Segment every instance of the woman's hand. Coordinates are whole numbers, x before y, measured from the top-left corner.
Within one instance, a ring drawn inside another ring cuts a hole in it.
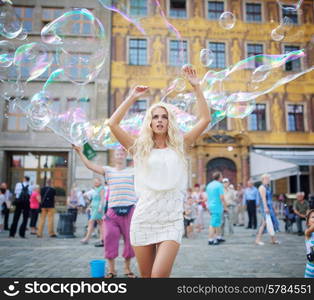
[[[148,86],[138,85],[136,86],[132,89],[130,93],[130,97],[134,98],[138,98],[147,92],[149,88]]]
[[[200,84],[200,81],[198,77],[197,76],[196,71],[193,67],[189,65],[184,65],[182,69],[183,72],[190,84],[194,87]]]
[[[82,148],[79,146],[75,146],[77,145],[72,144],[72,148],[79,154],[82,154]]]

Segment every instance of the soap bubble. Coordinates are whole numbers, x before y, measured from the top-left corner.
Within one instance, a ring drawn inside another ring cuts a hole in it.
[[[86,9],[76,9],[66,13],[45,26],[42,30],[41,33],[42,40],[47,44],[58,45],[57,58],[59,66],[64,69],[65,76],[72,82],[79,85],[84,85],[96,78],[104,64],[106,57],[106,50],[105,31],[103,26],[99,20],[89,11]],[[83,34],[85,37],[70,38],[74,34],[79,35]],[[84,20],[84,27],[80,27],[80,20]],[[78,53],[73,53],[74,48]],[[93,52],[89,51],[93,48]]]
[[[33,42],[34,43],[25,44],[19,47],[16,51],[14,57],[14,64],[18,67],[19,75],[26,79],[27,82],[31,81],[37,78],[45,72],[50,66],[52,62],[52,57],[48,55],[48,49],[45,45],[41,43]]]
[[[212,51],[209,49],[202,49],[200,52],[200,60],[203,66],[208,67],[211,65],[214,59],[214,55]]]
[[[14,8],[8,3],[4,3],[0,1],[0,35],[4,36],[4,37],[9,39],[13,39],[20,35],[22,33],[23,27],[18,17],[15,12]]]
[[[15,51],[15,47],[12,43],[5,40],[1,40],[3,41],[0,41],[0,68],[6,68],[11,66],[13,62],[14,53]]]
[[[232,29],[235,25],[236,21],[236,19],[235,15],[231,12],[223,12],[219,18],[219,25],[223,28],[227,30],[228,30]]]
[[[279,6],[281,9],[290,10],[296,10],[300,9],[301,6],[303,2],[303,0],[277,0],[277,2]]]

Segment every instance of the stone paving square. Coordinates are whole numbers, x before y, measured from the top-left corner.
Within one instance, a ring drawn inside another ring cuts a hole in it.
[[[267,234],[263,236],[264,246],[258,246],[254,244],[255,230],[246,229],[242,227],[235,227],[235,233],[231,235],[225,234],[226,242],[218,246],[207,246],[207,229],[189,239],[183,239],[180,249],[173,268],[171,277],[233,278],[238,277],[264,278],[277,277],[303,277],[306,260],[304,238],[292,233],[288,234],[284,232],[278,234],[281,245],[271,245]],[[41,240],[27,231],[27,239],[21,239],[18,235],[14,238],[8,238],[8,231],[0,232],[0,258],[1,262],[0,277],[5,278],[25,277],[30,278],[90,278],[89,262],[94,259],[103,259],[103,248],[93,247],[97,240],[93,237],[88,245],[81,245],[80,240],[83,236],[87,219],[85,215],[78,215],[76,238],[69,239],[49,238],[47,232],[44,232],[44,236]],[[118,257],[117,262],[118,277],[123,277],[123,257]],[[136,260],[132,259],[132,270],[138,275]],[[119,252],[121,256],[123,243],[121,239]],[[55,215],[55,226],[57,226],[58,214]],[[281,220],[281,226],[285,225]],[[208,221],[208,214],[205,219]]]

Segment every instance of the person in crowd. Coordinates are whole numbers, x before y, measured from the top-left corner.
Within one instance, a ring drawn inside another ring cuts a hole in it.
[[[305,270],[305,274],[304,277],[307,278],[313,278],[314,280],[314,209],[310,209],[307,214],[306,219],[305,241],[306,246],[307,262]]]
[[[244,189],[243,198],[243,202],[246,207],[247,207],[248,217],[248,224],[247,229],[256,229],[257,227],[257,207],[259,204],[259,193],[257,188],[253,185],[253,182],[250,178],[247,183],[247,188]]]
[[[234,233],[235,217],[236,202],[235,200],[236,198],[235,191],[228,178],[224,178],[222,182],[223,182],[224,188],[224,199],[228,210],[229,211],[224,214],[223,219],[223,223],[221,227],[222,235],[224,235],[225,227],[227,221],[228,223],[229,231],[229,235]]]
[[[194,232],[193,223],[194,222],[197,212],[198,208],[198,204],[194,202],[192,197],[190,195],[186,200],[184,204],[184,224],[186,231],[186,237],[189,238],[193,237],[193,230]]]
[[[4,182],[3,181],[0,185],[0,189],[6,190],[5,191],[5,203],[4,201],[3,206],[2,210],[4,219],[4,230],[9,230],[9,221],[10,209],[12,205],[12,194],[8,188],[7,189],[7,184]]]
[[[15,209],[13,219],[13,221],[10,228],[10,234],[9,236],[13,238],[15,236],[17,229],[19,219],[21,214],[23,214],[23,220],[19,228],[19,235],[21,238],[25,238],[25,234],[30,208],[29,200],[32,192],[32,188],[30,184],[30,179],[28,176],[24,176],[23,181],[16,184],[15,189],[15,195],[16,199],[14,201]]]
[[[196,205],[197,210],[196,215],[196,217],[194,223],[195,231],[198,232],[199,232],[204,229],[204,215],[205,211],[204,206],[206,200],[199,184],[195,184],[194,186],[194,190],[192,193],[192,197],[193,201]]]
[[[243,198],[244,190],[242,184],[243,183],[240,183],[236,185],[236,225],[239,226],[244,226],[245,222],[245,206],[243,203]]]
[[[57,237],[57,236],[54,230],[54,225],[55,205],[55,201],[56,191],[54,187],[52,187],[52,183],[51,179],[48,179],[46,184],[43,188],[42,187],[40,192],[41,196],[41,211],[38,228],[37,235],[38,238],[42,238],[43,234],[43,230],[45,225],[46,219],[48,216],[48,233],[51,238],[53,238]]]
[[[111,131],[121,144],[132,154],[134,159],[136,190],[139,199],[132,220],[130,234],[140,271],[142,277],[169,277],[182,240],[183,232],[183,201],[187,183],[187,162],[185,156],[185,152],[196,140],[207,127],[210,121],[210,113],[200,85],[200,81],[197,77],[195,69],[188,64],[181,69],[194,90],[197,108],[199,115],[198,121],[190,131],[184,134],[180,133],[175,113],[171,105],[161,102],[152,105],[147,111],[139,135],[135,137],[131,136],[121,127],[120,123],[128,111],[138,98],[148,91],[148,86],[136,86],[131,92],[129,96],[118,108],[108,121]]]
[[[293,231],[292,229],[293,225],[296,221],[296,215],[293,210],[293,205],[290,205],[286,202],[284,205],[284,214],[285,228],[285,232],[289,233]]]
[[[135,255],[130,240],[130,228],[131,220],[136,202],[137,200],[134,189],[134,169],[126,167],[126,152],[121,148],[114,150],[114,167],[98,165],[88,160],[84,155],[81,147],[73,145],[73,147],[86,167],[91,170],[105,177],[109,190],[108,209],[103,218],[104,246],[104,256],[108,261],[108,267],[107,278],[113,278],[117,276],[115,265],[115,260],[118,256],[119,245],[120,237],[123,236],[124,246],[123,254],[124,260],[124,273],[126,277],[135,278],[135,274],[131,270],[131,260]]]
[[[272,191],[270,185],[270,175],[268,174],[263,174],[261,178],[262,183],[259,187],[258,189],[259,193],[259,200],[261,209],[262,217],[262,221],[257,233],[255,243],[258,245],[264,245],[264,244],[261,240],[262,235],[264,232],[266,226],[268,232],[270,235],[272,244],[279,244],[279,242],[276,238],[275,236],[275,232],[273,222],[271,218],[271,211],[273,211],[272,200],[273,196],[272,195]]]
[[[89,220],[87,233],[85,237],[81,240],[81,243],[86,244],[87,244],[91,236],[94,229],[94,223],[96,220],[98,227],[99,225],[101,241],[103,237],[103,233],[102,220],[104,214],[105,198],[105,189],[101,179],[97,177],[97,178],[94,179],[94,187],[91,199],[91,216]]]
[[[0,188],[0,231],[1,233],[4,229],[4,214],[3,212],[4,208],[4,204],[6,200],[5,194],[6,190],[2,188]]]
[[[41,200],[40,189],[39,185],[35,185],[33,188],[32,195],[31,193],[30,200],[30,214],[31,218],[30,223],[31,234],[36,235],[36,226],[39,212]]]
[[[221,235],[221,230],[223,214],[224,211],[227,211],[227,207],[226,203],[224,199],[224,187],[222,183],[223,176],[221,172],[213,172],[213,181],[207,184],[206,190],[208,202],[208,206],[210,213],[210,222],[208,240],[208,245],[217,245],[222,242],[225,242]]]
[[[306,217],[306,214],[309,209],[309,205],[307,201],[304,198],[304,192],[298,192],[296,195],[296,201],[295,201],[293,206],[293,210],[296,216],[296,220],[298,232],[298,236],[299,234],[300,236],[304,234],[303,229],[302,222],[305,221]]]
[[[74,183],[70,191],[70,195],[67,198],[67,202],[68,210],[67,208],[68,213],[71,213],[73,217],[73,224],[75,225],[77,218],[79,204],[82,203],[83,194],[82,193],[75,183]]]

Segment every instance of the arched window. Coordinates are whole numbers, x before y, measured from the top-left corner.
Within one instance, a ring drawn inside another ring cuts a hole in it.
[[[210,160],[207,164],[206,170],[207,178],[207,183],[213,180],[212,176],[214,172],[219,171],[222,173],[224,178],[228,178],[232,184],[236,184],[236,174],[237,172],[236,165],[232,160],[225,158],[217,158]]]

